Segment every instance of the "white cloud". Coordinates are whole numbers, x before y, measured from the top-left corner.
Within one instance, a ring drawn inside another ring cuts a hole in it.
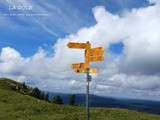
[[[103,46],[106,50],[106,60],[102,63],[97,64],[93,65],[100,69],[98,76],[94,78],[91,84],[92,91],[94,91],[98,93],[104,90],[103,94],[113,94],[124,95],[124,91],[128,95],[145,95],[159,96],[160,94],[158,91],[160,89],[159,85],[160,85],[160,43],[160,23],[159,25],[160,18],[159,11],[160,13],[160,8],[156,5],[143,8],[135,9],[130,12],[125,12],[122,16],[114,15],[106,11],[104,7],[100,6],[93,9],[93,13],[97,22],[95,25],[88,28],[83,28],[79,30],[76,34],[72,34],[63,39],[59,39],[54,46],[54,54],[48,56],[46,52],[42,48],[33,56],[29,58],[24,58],[15,50],[11,48],[4,48],[1,53],[0,59],[0,63],[1,67],[0,72],[2,74],[14,73],[14,74],[19,72],[19,76],[23,76],[23,78],[30,79],[34,80],[40,86],[46,85],[44,88],[52,90],[51,86],[52,80],[59,81],[59,80],[71,82],[65,86],[66,88],[71,87],[71,89],[79,88],[80,91],[81,85],[85,81],[84,79],[84,75],[77,75],[71,70],[70,65],[77,62],[84,61],[82,59],[84,51],[80,50],[74,50],[68,49],[66,45],[70,41],[81,42],[85,42],[89,40],[93,45],[93,47]],[[120,40],[124,45],[124,50],[122,55],[115,57],[107,53],[107,49],[111,43],[119,42]],[[51,87],[47,88],[47,85]],[[84,80],[83,82],[80,81]]]
[[[147,0],[151,3],[160,4],[160,0]]]
[[[18,72],[22,69],[18,69],[20,68],[16,66],[20,64],[21,64],[21,63],[23,59],[19,53],[15,50],[9,47],[5,48],[3,48],[1,53],[0,56],[0,67],[1,65],[0,70],[2,73],[13,73]]]

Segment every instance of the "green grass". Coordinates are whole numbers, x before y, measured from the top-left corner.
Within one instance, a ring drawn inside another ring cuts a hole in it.
[[[45,101],[39,100],[30,96],[14,91],[11,89],[11,85],[16,84],[18,83],[8,79],[1,79],[0,82],[0,120],[85,120],[85,108],[83,107],[64,105],[58,105],[49,103]],[[160,120],[160,116],[144,113],[126,110],[124,109],[113,109],[95,108],[91,108],[91,120]]]

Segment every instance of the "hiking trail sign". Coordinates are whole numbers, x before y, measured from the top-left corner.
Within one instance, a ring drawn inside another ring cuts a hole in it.
[[[84,49],[85,51],[85,61],[84,63],[80,63],[72,64],[72,70],[73,68],[75,72],[78,73],[84,73],[88,72],[94,74],[98,73],[97,72],[96,68],[89,68],[89,66],[90,62],[94,62],[103,61],[104,59],[104,49],[101,47],[95,48],[91,48],[91,44],[89,42],[85,43],[78,43],[70,42],[66,45],[70,48],[77,49]]]
[[[90,74],[91,72],[91,74],[95,74],[97,73],[97,69],[95,68],[91,68],[89,67],[90,63],[90,62],[94,62],[103,61],[104,59],[104,49],[102,47],[92,48],[91,49],[91,44],[88,42],[84,43],[80,43],[70,42],[66,45],[70,48],[77,49],[84,49],[85,51],[85,56],[84,54],[85,59],[84,63],[78,63],[72,64],[72,69],[77,73],[86,73],[87,77],[86,95],[86,120],[89,120],[90,117],[89,112],[89,82],[90,82],[92,78]]]

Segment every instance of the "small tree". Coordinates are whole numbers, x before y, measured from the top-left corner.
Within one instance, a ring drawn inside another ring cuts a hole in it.
[[[54,96],[52,100],[52,103],[59,104],[63,104],[63,102],[62,98],[58,95],[56,96]]]
[[[46,99],[45,98],[45,93],[43,91],[39,91],[42,93],[40,93],[40,97],[38,97],[42,100]]]
[[[70,95],[69,98],[69,104],[71,105],[75,105],[75,103],[76,95]]]
[[[31,96],[35,97],[40,99],[41,93],[41,92],[38,88],[34,88],[31,93]]]
[[[44,100],[49,102],[49,94],[47,93],[46,92]]]

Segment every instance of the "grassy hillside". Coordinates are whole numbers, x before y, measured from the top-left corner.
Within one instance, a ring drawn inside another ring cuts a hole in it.
[[[74,106],[60,105],[52,104],[45,101],[39,100],[30,96],[12,90],[12,86],[16,85],[17,83],[11,80],[7,79],[0,79],[0,120],[85,120],[85,108],[81,107]],[[91,120],[160,120],[160,116],[143,113],[132,111],[121,109],[108,109],[96,108],[92,108],[91,111]]]

